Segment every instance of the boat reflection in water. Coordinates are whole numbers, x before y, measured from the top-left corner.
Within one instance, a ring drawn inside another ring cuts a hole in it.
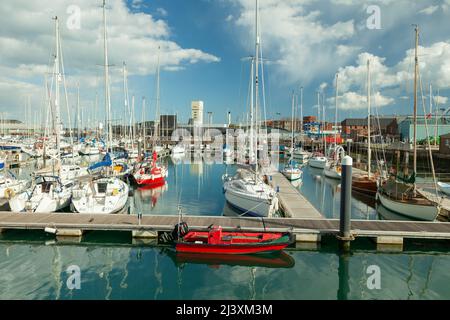
[[[273,253],[240,255],[218,254],[205,254],[176,252],[175,250],[166,249],[165,252],[172,260],[176,266],[183,266],[186,264],[202,264],[217,268],[221,266],[237,266],[254,267],[277,268],[291,268],[295,266],[295,259],[284,251]]]
[[[414,219],[410,219],[407,217],[392,211],[388,209],[381,204],[377,204],[376,207],[377,212],[380,219],[381,220],[401,221],[415,221]]]
[[[147,204],[151,204],[151,208],[155,207],[159,198],[164,193],[168,190],[168,185],[166,182],[162,182],[160,185],[156,185],[141,187],[136,190],[136,191],[139,196],[142,203]]]

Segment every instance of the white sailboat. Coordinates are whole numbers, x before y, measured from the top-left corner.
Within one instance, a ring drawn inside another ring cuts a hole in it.
[[[334,179],[341,180],[341,172],[342,170],[341,165],[341,161],[345,155],[345,151],[341,146],[337,146],[337,130],[338,108],[338,74],[336,74],[336,80],[335,103],[335,133],[334,135],[335,145],[331,160],[327,161],[324,170],[324,175],[329,178]]]
[[[301,121],[300,130],[301,145],[299,148],[295,148],[293,152],[293,158],[301,163],[307,163],[311,155],[311,154],[303,149],[303,97],[303,87],[301,87],[300,90],[300,117]]]
[[[295,126],[294,125],[294,116],[295,96],[293,92],[292,99],[292,120],[291,127],[292,131],[291,136],[291,157],[286,165],[282,170],[281,172],[288,180],[292,181],[296,181],[301,179],[303,173],[301,169],[298,165],[293,159],[293,151],[295,146],[294,143]]]
[[[73,190],[72,205],[72,210],[81,213],[90,213],[97,214],[116,213],[124,209],[127,203],[128,198],[129,188],[127,184],[121,180],[113,177],[105,178],[96,179],[87,183],[83,183],[80,187]]]
[[[324,169],[327,163],[328,159],[323,154],[319,153],[315,153],[309,160],[308,162],[309,166],[318,169]],[[318,101],[318,109],[319,117],[318,121],[320,121],[320,110],[321,106],[320,105],[320,94],[318,91],[317,95]],[[319,134],[320,132],[320,123],[319,125]],[[320,134],[319,137],[320,139]]]
[[[437,183],[440,190],[442,192],[448,196],[450,196],[450,184],[442,182],[439,182]]]
[[[259,171],[257,145],[257,137],[254,137],[254,127],[256,124],[256,133],[259,133],[257,120],[259,101],[259,78],[260,48],[260,42],[258,14],[258,0],[256,0],[256,12],[255,17],[256,35],[255,56],[252,60],[251,75],[250,124],[249,155],[250,163],[255,163],[255,170],[244,169],[238,170],[237,174],[233,177],[224,176],[224,185],[223,185],[226,201],[233,207],[247,215],[263,217],[272,216],[278,209],[278,200],[277,195],[273,188],[266,184],[260,176]]]
[[[0,202],[7,200],[19,193],[21,193],[26,190],[29,186],[29,182],[25,180],[21,180],[16,178],[11,172],[6,172],[5,166],[5,162],[2,160],[0,160]]]
[[[113,175],[112,177],[100,178],[95,179],[86,184],[80,181],[73,191],[72,206],[75,211],[82,213],[97,213],[102,214],[115,213],[121,211],[127,204],[129,188],[127,184]],[[109,75],[108,52],[107,39],[106,16],[106,1],[103,1],[104,44],[104,59],[105,97],[105,106],[107,118],[108,131],[107,138],[107,150],[113,146],[112,141],[111,104]],[[112,162],[109,154],[107,154],[106,169],[111,169]]]
[[[15,212],[25,211],[48,213],[58,211],[65,208],[69,205],[72,192],[73,183],[69,180],[62,181],[61,176],[61,165],[60,152],[56,152],[56,164],[54,164],[53,175],[43,174],[34,176],[33,179],[32,187],[24,192],[10,198],[9,203],[11,210]],[[62,124],[60,118],[60,82],[64,76],[61,72],[62,59],[61,58],[62,52],[60,43],[59,22],[58,17],[55,17],[56,41],[56,52],[54,62],[55,96],[49,99],[54,102],[54,110],[53,119],[56,142],[56,150],[60,151],[61,130]]]
[[[397,177],[394,179],[389,179],[382,182],[378,189],[377,196],[381,203],[388,209],[413,219],[429,221],[434,221],[438,215],[440,210],[438,204],[422,195],[417,188],[415,181],[417,174],[417,142],[416,138],[417,130],[417,91],[419,66],[418,59],[418,52],[419,30],[418,26],[415,26],[416,39],[415,44],[414,100],[414,119],[413,142],[413,173],[411,177],[405,178],[401,182]],[[431,163],[433,168],[433,162],[431,158]],[[434,169],[433,174],[434,177]]]
[[[172,155],[181,155],[186,153],[186,148],[185,150],[184,146],[180,145],[175,145],[172,149],[171,151]]]

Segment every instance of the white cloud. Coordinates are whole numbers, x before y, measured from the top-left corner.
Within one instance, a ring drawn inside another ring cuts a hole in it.
[[[131,5],[133,9],[140,9],[142,5],[143,1],[144,0],[133,0]]]
[[[66,11],[68,7],[74,3],[72,0],[63,0],[59,1],[43,0],[38,2],[23,0],[0,2],[0,13],[2,17],[2,28],[0,32],[0,71],[5,80],[35,83],[41,83],[50,66],[54,49],[54,23],[51,18],[57,14],[60,20],[62,43],[67,77],[71,84],[81,81],[82,89],[91,90],[93,83],[98,83],[98,78],[102,73],[100,65],[103,65],[103,36],[102,9],[97,1],[77,0],[75,4],[81,8],[81,30],[68,29],[66,23],[69,17]],[[124,0],[109,0],[108,3],[107,18],[109,55],[110,63],[114,65],[111,69],[112,82],[121,81],[121,68],[123,60],[127,62],[129,74],[145,76],[155,73],[159,46],[161,49],[161,65],[164,70],[176,71],[184,69],[191,64],[217,62],[221,60],[217,57],[194,48],[184,48],[172,40],[170,28],[166,21],[159,20],[148,14],[130,11]],[[0,97],[7,94],[21,95],[23,90],[0,92]],[[131,3],[132,7],[143,5],[143,1],[135,0]],[[0,90],[9,90],[4,84]]]
[[[431,15],[439,9],[439,6],[438,5],[434,6],[430,6],[418,12],[420,13],[428,15]]]
[[[359,94],[355,92],[347,92],[342,95],[338,97],[338,108],[342,110],[358,110],[367,109],[368,105],[367,104],[367,96]],[[383,107],[391,105],[396,101],[392,98],[384,96],[379,92],[377,92],[371,96],[371,102],[373,106],[379,107]],[[334,103],[334,98],[330,98],[327,100],[331,103]]]
[[[367,61],[370,60],[371,78],[372,89],[378,90],[389,91],[397,94],[407,91],[411,92],[414,66],[414,50],[410,49],[405,52],[404,57],[401,61],[394,65],[390,66],[386,65],[386,59],[366,52],[359,54],[356,60],[356,65],[351,65],[339,69],[339,86],[341,92],[352,92],[356,94],[347,97],[348,101],[357,105],[357,93],[365,93],[367,81]],[[419,46],[419,69],[422,83],[428,83],[432,82],[435,88],[439,88],[444,90],[450,88],[450,43],[446,42],[437,42],[428,47]],[[380,106],[385,105],[390,101],[380,97],[378,102]],[[399,98],[402,99],[408,99],[407,95]],[[350,103],[346,103],[343,105],[350,105]]]
[[[339,66],[347,63],[359,48],[343,43],[353,37],[355,33],[355,24],[353,20],[348,20],[326,23],[322,19],[322,12],[318,10],[308,10],[307,6],[316,2],[312,0],[266,0],[260,2],[261,40],[264,54],[272,60],[276,60],[278,64],[274,69],[285,83],[292,83],[301,81],[304,85],[321,75],[328,74],[330,70],[336,70]],[[248,51],[252,50],[254,40],[254,25],[255,9],[253,0],[228,0],[240,6],[240,13],[236,20],[236,25],[246,31],[242,41]]]
[[[449,101],[448,97],[438,96],[433,96],[433,102],[436,104],[438,104],[442,106],[442,104],[447,104],[448,100]]]
[[[168,14],[167,10],[164,10],[166,9],[159,7],[161,8],[157,8],[157,10],[156,10],[158,14],[164,17],[168,16]]]

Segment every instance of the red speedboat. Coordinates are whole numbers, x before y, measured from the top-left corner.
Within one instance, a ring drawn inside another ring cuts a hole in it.
[[[156,187],[164,185],[165,179],[167,176],[167,172],[166,168],[162,166],[158,166],[157,161],[157,155],[155,151],[153,154],[153,158],[151,162],[146,161],[141,164],[133,175],[136,182],[139,186]]]
[[[207,231],[187,231],[187,225],[181,229],[185,230],[178,238],[175,242],[175,247],[177,252],[213,254],[248,254],[273,252],[282,250],[293,242],[293,237],[290,233],[274,232],[226,232],[219,226],[213,226]]]

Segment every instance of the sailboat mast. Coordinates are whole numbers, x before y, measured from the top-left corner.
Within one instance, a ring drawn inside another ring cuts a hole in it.
[[[146,146],[147,148],[146,141],[146,119],[145,115],[146,103],[146,98],[144,97],[142,97],[142,118],[143,128],[142,132],[143,148],[143,152],[145,156],[146,150]]]
[[[80,85],[78,81],[77,86],[77,138],[79,142],[80,140]]]
[[[255,33],[256,38],[255,49],[255,117],[256,131],[257,135],[259,134],[258,126],[259,94],[259,56],[260,48],[259,25],[259,4],[258,0],[255,0],[256,5],[255,20]],[[259,171],[258,170],[258,136],[256,136],[255,148],[255,167],[256,165],[255,172]]]
[[[112,149],[112,135],[111,112],[111,105],[109,87],[109,70],[108,51],[107,38],[106,15],[106,0],[103,0],[103,12],[104,34],[104,70],[105,92],[105,108],[106,114],[108,135],[107,140],[107,151],[108,147]]]
[[[327,137],[325,133],[326,128],[326,124],[325,107],[325,93],[326,92],[322,91],[322,106],[323,110],[322,114],[323,120],[323,131],[324,149],[324,155],[327,156],[327,141],[326,139]]]
[[[318,116],[317,122],[318,124],[319,145],[319,149],[321,147],[323,147],[323,142],[321,138],[321,114],[320,97],[320,93],[321,92],[317,91],[317,98]]]
[[[295,98],[295,94],[293,90],[292,95],[292,113],[291,130],[291,158],[293,157],[294,147],[294,118]]]
[[[301,126],[300,130],[301,138],[302,139],[303,139],[303,108],[303,87],[301,87],[300,90],[300,118]],[[302,141],[302,145],[303,144],[303,140]],[[303,147],[303,145],[301,146]]]
[[[432,85],[430,82],[429,91],[429,101],[430,111],[430,115],[432,115],[433,110],[432,95]]]
[[[335,122],[334,137],[334,141],[336,147],[337,145],[337,132],[338,114],[338,100],[339,88],[339,84],[338,80],[339,80],[338,74],[336,74],[336,82],[335,87],[336,85],[335,92]],[[337,158],[337,153],[336,156]]]
[[[56,141],[56,146],[57,158],[60,159],[60,131],[61,127],[60,114],[60,86],[59,88],[61,76],[60,72],[59,47],[59,22],[58,17],[55,17],[55,23],[56,43],[55,66],[56,85],[55,88],[55,108],[54,117]]]
[[[156,110],[155,129],[155,134],[156,140],[159,139],[160,113],[160,45],[158,48],[158,53],[157,72],[157,86],[156,91],[157,89],[156,104]]]
[[[417,99],[418,65],[418,49],[419,33],[419,29],[418,25],[415,25],[415,62],[414,85],[414,105],[413,122],[414,126],[413,135],[413,169],[414,175],[417,175],[417,144],[416,140],[417,136]]]
[[[370,60],[367,60],[367,95],[368,115],[368,177],[370,180],[371,174],[371,88],[370,67]]]
[[[247,121],[250,125],[249,150],[249,156],[250,164],[254,159],[254,85],[253,81],[254,75],[254,59],[252,59],[251,62],[251,87],[250,108],[250,113],[249,115],[247,114]],[[249,120],[248,117],[250,118]]]

